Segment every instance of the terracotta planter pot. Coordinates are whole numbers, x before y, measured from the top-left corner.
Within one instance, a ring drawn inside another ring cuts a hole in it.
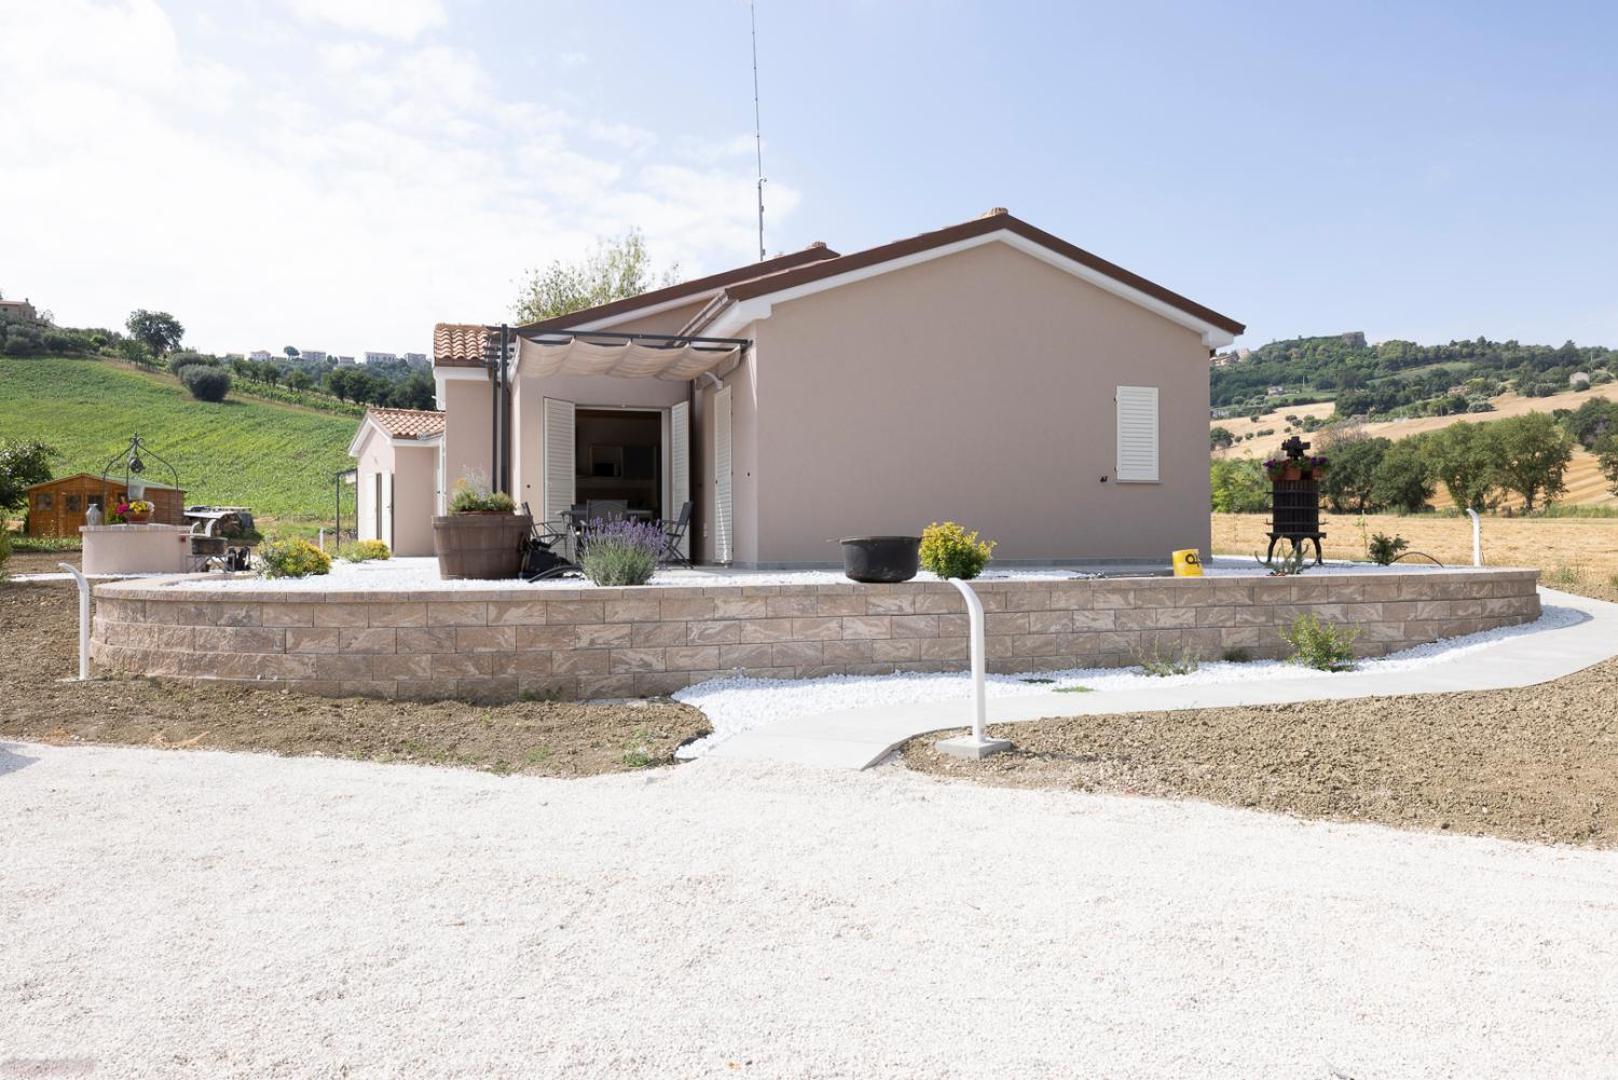
[[[128,524],[145,524],[150,522],[152,516],[152,512],[139,513],[131,512],[125,516]]]
[[[531,530],[532,518],[528,515],[505,512],[473,512],[434,517],[434,542],[441,579],[483,579],[488,580],[516,578],[520,572],[524,547]]]
[[[1324,470],[1317,468],[1311,470],[1310,477],[1313,480],[1318,481],[1324,477]]]
[[[1301,479],[1301,469],[1294,467],[1289,467],[1283,470],[1283,479],[1289,481],[1295,481]]]

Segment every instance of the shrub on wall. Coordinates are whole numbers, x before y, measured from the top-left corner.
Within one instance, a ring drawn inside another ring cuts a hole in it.
[[[364,539],[356,542],[343,556],[346,561],[353,562],[361,562],[379,560],[386,560],[391,558],[391,550],[385,542],[379,539]]]
[[[1340,671],[1352,669],[1356,661],[1351,646],[1358,635],[1358,628],[1339,627],[1323,622],[1314,613],[1297,616],[1289,630],[1282,634],[1292,649],[1289,661],[1324,671]]]
[[[941,578],[971,579],[977,577],[991,557],[996,542],[980,540],[977,531],[969,532],[954,522],[934,523],[923,530],[920,548],[920,560],[923,567]]]
[[[593,521],[586,530],[579,565],[588,579],[599,586],[629,586],[646,584],[655,572],[663,546],[663,532],[655,525],[633,521],[601,522]]]
[[[193,365],[183,368],[180,374],[181,381],[195,398],[202,401],[217,403],[223,401],[230,388],[231,378],[229,373],[221,369],[203,365]]]
[[[309,541],[299,538],[287,538],[270,541],[259,548],[257,554],[261,574],[267,578],[298,577],[329,574],[331,567],[331,558]]]

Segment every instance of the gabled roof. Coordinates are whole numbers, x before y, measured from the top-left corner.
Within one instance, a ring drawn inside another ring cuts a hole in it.
[[[517,327],[521,331],[556,330],[574,327],[584,323],[596,324],[602,320],[628,317],[647,309],[671,306],[676,303],[694,302],[729,286],[840,257],[822,242],[816,242],[801,250],[753,263],[724,272],[687,281],[620,300]]]
[[[1021,247],[1047,253],[1058,262],[1105,287],[1192,324],[1234,336],[1244,333],[1245,325],[1016,218],[1002,208],[995,208],[977,219],[810,265],[729,286],[704,309],[703,316],[684,329],[694,333],[712,324],[728,306],[825,283],[828,287],[843,275],[868,276],[890,263],[907,264],[942,249],[997,237],[1015,238]]]
[[[57,477],[28,486],[25,490],[30,491],[48,488],[70,481],[87,480],[105,484],[110,487],[124,488],[124,482],[121,474],[108,476],[104,481],[100,475],[80,472],[65,476]],[[141,477],[141,481],[144,487],[168,490],[180,490],[171,485],[148,480]]]
[[[367,417],[375,422],[380,429],[391,437],[405,439],[428,439],[443,434],[446,427],[444,411],[396,408],[371,407],[367,409]]]
[[[489,332],[499,330],[483,325],[440,323],[434,329],[434,354],[433,361],[435,367],[481,367],[485,364],[484,351]]]
[[[368,407],[350,444],[348,452],[350,456],[358,456],[359,449],[368,432],[375,431],[390,439],[411,442],[424,442],[437,439],[444,434],[446,427],[445,413],[441,411],[375,407]]]

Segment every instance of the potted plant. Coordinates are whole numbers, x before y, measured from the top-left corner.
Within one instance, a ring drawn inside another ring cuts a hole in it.
[[[434,517],[434,543],[441,577],[445,579],[494,579],[515,578],[520,572],[524,549],[533,522],[529,514],[514,514],[514,502],[508,494],[491,490],[486,480],[474,473],[458,481],[452,491],[448,514]]]
[[[1263,464],[1268,478],[1272,483],[1283,481],[1295,481],[1301,478],[1302,473],[1297,460],[1289,457],[1269,459]]]
[[[1329,466],[1328,458],[1323,455],[1314,455],[1306,459],[1310,478],[1317,481],[1323,478]]]
[[[155,509],[154,504],[145,500],[120,500],[106,518],[106,524],[144,524],[150,521]]]

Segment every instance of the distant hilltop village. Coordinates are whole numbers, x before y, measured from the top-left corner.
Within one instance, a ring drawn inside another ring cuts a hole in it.
[[[359,359],[352,355],[339,355],[316,349],[300,349],[289,347],[280,353],[273,353],[267,350],[257,350],[245,355],[238,353],[225,354],[227,359],[245,359],[257,362],[282,361],[309,364],[330,364],[340,367],[358,364],[384,366],[406,365],[410,367],[431,368],[431,359],[426,353],[412,352],[398,353],[366,350]]]

